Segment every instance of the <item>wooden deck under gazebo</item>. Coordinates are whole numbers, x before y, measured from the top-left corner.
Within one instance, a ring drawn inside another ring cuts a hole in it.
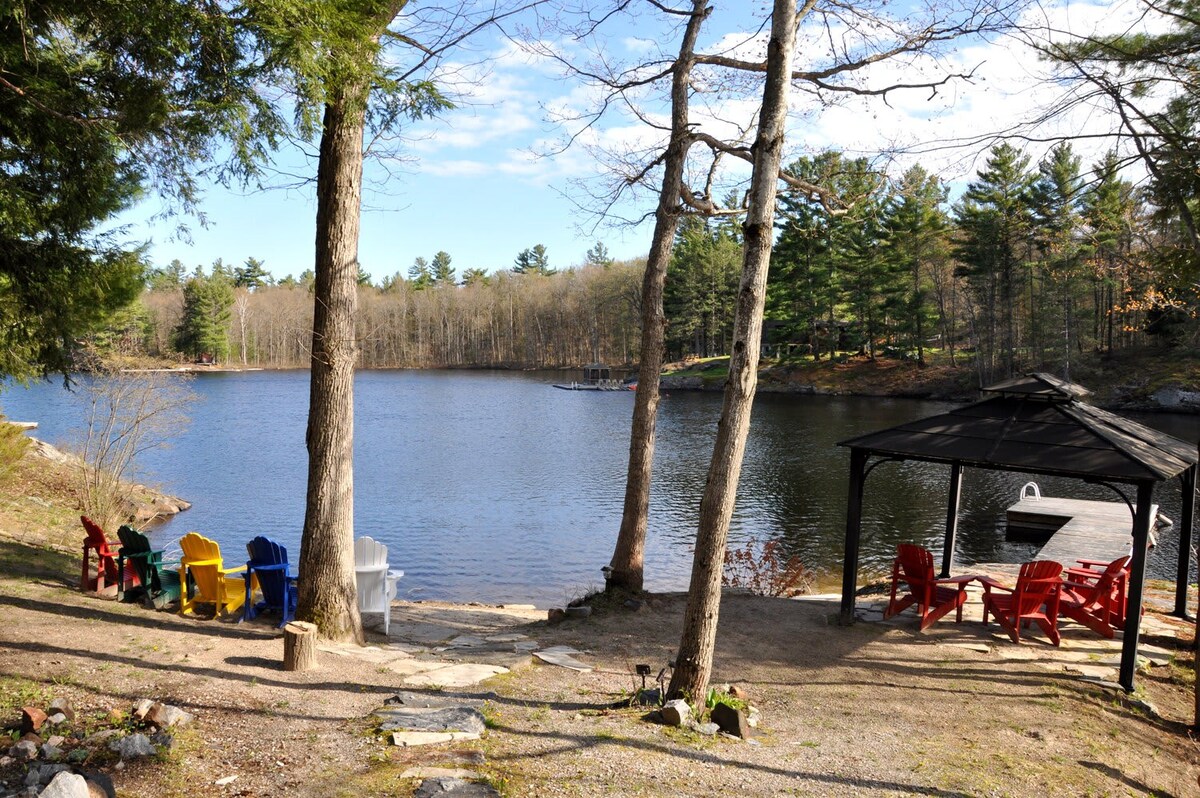
[[[1155,486],[1178,476],[1183,494],[1177,573],[1175,614],[1186,617],[1198,453],[1195,445],[1079,401],[1088,390],[1045,373],[1034,373],[985,388],[990,397],[958,409],[840,442],[851,450],[841,616],[843,623],[853,623],[865,479],[875,467],[887,462],[913,460],[943,463],[951,466],[946,529],[941,565],[941,576],[948,576],[956,538],[962,469],[968,467],[1070,477],[1107,485],[1123,496],[1117,485],[1135,486],[1136,499],[1124,498],[1134,508],[1129,602],[1141,607]],[[1125,628],[1119,681],[1126,690],[1133,690],[1141,612],[1129,612]]]

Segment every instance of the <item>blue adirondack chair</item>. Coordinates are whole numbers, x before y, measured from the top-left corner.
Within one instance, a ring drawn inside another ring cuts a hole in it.
[[[297,576],[290,574],[286,548],[264,536],[257,536],[247,544],[248,560],[245,573],[246,587],[246,596],[242,621],[253,619],[259,612],[270,609],[280,611],[282,618],[278,626],[282,627],[293,619],[298,599]],[[257,583],[262,595],[262,601],[252,602],[253,576],[257,576]]]
[[[164,564],[162,550],[152,550],[149,540],[144,534],[127,525],[118,528],[118,536],[122,545],[118,552],[118,569],[121,574],[120,593],[125,600],[141,599],[146,605],[161,609],[180,598],[180,584],[177,563]],[[126,563],[130,563],[133,573],[139,578],[131,583],[125,579]]]

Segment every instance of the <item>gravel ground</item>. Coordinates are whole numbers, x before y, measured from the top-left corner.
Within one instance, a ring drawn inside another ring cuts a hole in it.
[[[442,700],[461,698],[481,705],[490,727],[482,740],[428,748],[395,748],[380,741],[366,716],[402,686],[399,675],[370,661],[321,653],[319,670],[301,674],[283,672],[281,635],[266,622],[240,626],[224,621],[188,619],[82,595],[70,583],[79,556],[37,549],[0,537],[0,710],[12,714],[21,703],[66,696],[83,716],[97,719],[145,697],[175,704],[197,715],[170,754],[117,769],[111,760],[96,763],[113,777],[121,796],[410,796],[420,781],[408,775],[413,767],[467,767],[508,796],[909,795],[956,796],[1133,795],[1196,796],[1200,756],[1187,731],[1194,709],[1189,645],[1162,633],[1153,642],[1178,649],[1187,666],[1165,665],[1141,674],[1139,695],[1153,711],[1083,680],[1042,641],[1022,644],[1039,657],[1018,662],[1001,655],[1010,644],[974,619],[959,626],[945,620],[919,635],[914,623],[831,625],[829,604],[729,595],[723,603],[713,683],[734,682],[748,691],[762,718],[751,743],[643,722],[643,710],[607,708],[636,688],[635,664],[666,665],[679,641],[684,598],[655,596],[641,612],[598,610],[591,618],[516,627],[544,646],[571,645],[596,669],[586,673],[532,663],[472,688],[425,689]],[[0,780],[12,785],[23,769],[0,769]],[[452,606],[428,605],[443,618]]]

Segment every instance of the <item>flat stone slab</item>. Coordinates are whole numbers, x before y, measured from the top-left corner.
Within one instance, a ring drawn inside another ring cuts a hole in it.
[[[1066,670],[1077,672],[1090,679],[1107,681],[1115,679],[1117,675],[1116,671],[1113,667],[1104,665],[1081,663],[1072,663],[1065,666]]]
[[[480,647],[486,645],[487,641],[483,638],[471,635],[459,635],[449,641],[447,645],[451,648],[466,647]]]
[[[432,670],[439,669],[445,667],[445,663],[438,661],[433,661],[410,659],[401,659],[386,664],[387,669],[404,677],[409,677]]]
[[[581,672],[589,672],[593,670],[592,666],[586,664],[576,659],[572,655],[582,653],[567,646],[556,646],[532,652],[534,657],[549,664]]]
[[[496,790],[486,784],[445,777],[426,779],[417,789],[413,798],[498,798],[499,794]]]
[[[509,672],[509,669],[501,666],[471,663],[463,663],[432,669],[403,679],[403,684],[414,685],[453,687],[465,687],[470,686],[496,675]]]
[[[527,635],[519,633],[507,633],[509,634],[491,635],[485,638],[488,642],[501,643],[512,643],[529,640]]]
[[[482,734],[486,728],[483,715],[473,707],[459,706],[440,708],[413,707],[401,705],[388,705],[375,710],[372,714],[382,719],[379,728],[384,731],[406,730],[411,731],[461,732]]]
[[[407,769],[400,774],[399,778],[404,779],[408,778],[431,779],[452,779],[469,780],[482,778],[481,774],[473,770],[462,768],[428,767],[413,767]]]
[[[345,656],[379,664],[386,664],[399,659],[408,659],[413,656],[409,653],[401,650],[389,648],[385,649],[372,646],[360,646],[344,643],[326,643],[317,645],[318,650],[340,656]]]
[[[427,645],[439,645],[461,634],[461,629],[450,626],[426,622],[399,622],[393,620],[391,630],[391,637],[402,638],[405,642]]]
[[[472,733],[459,732],[396,731],[391,734],[391,744],[403,747],[410,747],[439,744],[449,742],[479,740],[481,735]]]

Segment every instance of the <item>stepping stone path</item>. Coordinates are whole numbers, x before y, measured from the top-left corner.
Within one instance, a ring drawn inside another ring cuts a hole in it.
[[[432,602],[398,602],[393,604],[386,643],[367,646],[333,643],[318,644],[318,650],[334,656],[359,659],[396,673],[402,686],[452,688],[460,693],[452,698],[429,692],[401,692],[371,713],[383,737],[393,745],[409,748],[480,739],[486,727],[480,708],[487,696],[462,699],[461,691],[509,670],[530,665],[535,657],[545,663],[584,672],[593,668],[575,657],[584,653],[564,646],[543,649],[538,642],[517,629],[546,619],[546,612],[528,605],[476,606],[448,605]],[[424,779],[414,795],[439,797],[498,796],[494,789],[480,781],[479,772],[465,768],[413,767],[401,774],[406,778]],[[437,760],[444,763],[444,751]]]
[[[388,643],[363,647],[353,644],[325,643],[318,646],[319,651],[363,660],[398,673],[401,684],[412,686],[455,688],[470,687],[486,679],[530,664],[535,656],[542,662],[587,672],[592,668],[574,657],[582,652],[564,647],[543,648],[526,634],[512,630],[545,619],[545,612],[528,605],[468,606],[415,602],[398,602],[393,605]]]

